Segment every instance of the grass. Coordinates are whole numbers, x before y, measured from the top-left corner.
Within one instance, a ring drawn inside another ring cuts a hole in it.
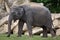
[[[31,38],[25,35],[22,35],[22,37],[17,37],[17,35],[12,35],[9,37],[5,37],[8,35],[4,34],[0,34],[0,40],[60,40],[60,36],[52,37],[43,38],[43,37],[36,35],[35,35],[32,37]]]

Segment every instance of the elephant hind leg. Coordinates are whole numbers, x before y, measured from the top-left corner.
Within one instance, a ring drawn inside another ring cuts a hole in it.
[[[51,27],[50,32],[53,38],[54,37],[55,37],[56,34],[54,30],[53,30]]]
[[[54,37],[56,36],[56,32],[52,27],[48,27],[49,30],[53,38]]]
[[[47,30],[46,26],[42,26],[43,30],[43,37],[47,37]]]

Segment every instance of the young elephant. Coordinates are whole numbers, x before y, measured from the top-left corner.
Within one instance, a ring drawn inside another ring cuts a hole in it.
[[[15,20],[19,20],[18,25],[18,36],[21,36],[22,32],[22,29],[25,22],[27,25],[28,30],[29,32],[29,36],[32,36],[32,26],[36,26],[44,28],[43,29],[43,37],[47,37],[47,29],[49,29],[51,34],[53,35],[51,36],[55,36],[55,34],[52,28],[53,23],[52,22],[51,14],[48,8],[44,7],[45,6],[41,7],[35,7],[28,5],[21,5],[23,6],[19,6],[11,9],[8,21],[8,38],[10,36],[11,32],[11,24],[12,20],[17,21]]]

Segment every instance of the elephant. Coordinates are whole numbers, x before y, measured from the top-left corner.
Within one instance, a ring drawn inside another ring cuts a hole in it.
[[[28,5],[20,5],[22,6],[12,7],[10,10],[10,12],[8,20],[8,35],[6,36],[10,37],[11,32],[11,28],[12,20],[15,22],[17,20],[19,20],[18,25],[18,36],[21,36],[22,34],[22,29],[25,22],[27,25],[28,30],[30,38],[32,35],[32,26],[34,26],[35,28],[35,26],[43,28],[43,37],[47,37],[47,30],[48,28],[50,32],[53,37],[55,36],[55,34],[52,27],[53,25],[52,18],[51,17],[51,13],[49,9],[46,7],[44,6],[40,7],[42,6],[36,7]]]

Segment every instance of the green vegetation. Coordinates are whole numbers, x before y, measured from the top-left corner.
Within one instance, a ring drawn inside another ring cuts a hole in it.
[[[8,35],[4,34],[0,34],[0,40],[60,40],[60,36],[52,37],[44,38],[38,35],[34,35],[34,36],[30,38],[30,37],[23,35],[21,36],[23,37],[17,37],[17,35],[12,35],[9,37],[5,37]]]
[[[50,11],[54,13],[54,12],[59,13],[60,13],[60,0],[32,0],[32,2],[43,3],[44,3],[44,5],[50,9]]]

